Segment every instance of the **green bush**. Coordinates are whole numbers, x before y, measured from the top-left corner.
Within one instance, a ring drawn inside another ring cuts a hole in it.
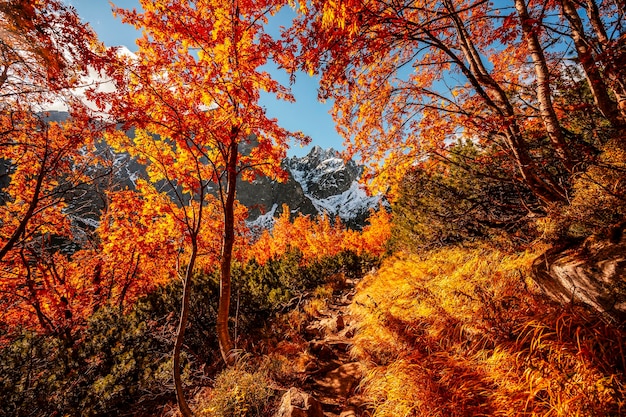
[[[459,143],[450,149],[448,159],[437,162],[430,161],[428,167],[415,166],[405,177],[399,190],[399,197],[393,206],[394,217],[393,221],[392,246],[395,250],[419,250],[476,240],[490,239],[495,240],[515,240],[517,233],[528,225],[529,208],[538,213],[542,211],[537,201],[521,183],[513,180],[514,170],[503,156],[492,150],[484,149],[471,142]]]
[[[626,214],[626,147],[622,139],[608,142],[603,148],[601,155],[587,169],[576,176],[573,186],[573,196],[569,206],[565,211],[562,217],[558,219],[559,225],[557,229],[558,234],[568,237],[585,237],[591,234],[601,232],[624,221]]]
[[[181,283],[175,281],[139,299],[130,311],[122,312],[116,307],[101,306],[89,319],[85,328],[76,330],[69,341],[66,336],[15,331],[11,343],[0,349],[0,416],[61,415],[97,416],[127,414],[150,415],[167,403],[175,401],[171,377],[171,354],[180,305]],[[233,268],[234,289],[231,318],[237,316],[237,334],[248,336],[293,297],[325,283],[335,274],[359,275],[369,263],[351,252],[306,265],[300,252],[292,252],[263,266],[253,263]],[[216,372],[222,365],[215,333],[219,280],[217,273],[199,273],[193,277],[190,320],[185,335],[185,348],[183,352],[184,376],[187,386],[200,386],[207,381],[198,379],[191,370],[200,370],[204,364],[209,372]]]
[[[174,399],[172,394],[167,387],[171,372],[170,357],[172,346],[171,335],[175,325],[175,317],[169,316],[169,311],[159,310],[164,306],[163,301],[172,298],[171,287],[165,287],[140,300],[130,312],[123,312],[113,307],[101,307],[88,321],[86,328],[76,333],[71,341],[57,335],[40,335],[25,331],[15,335],[12,343],[0,350],[0,415],[15,416],[48,415],[78,415],[85,416],[118,415],[121,411],[139,413],[152,409]]]
[[[317,287],[328,283],[339,275],[347,277],[361,277],[364,272],[376,264],[378,260],[362,257],[351,251],[345,251],[335,256],[323,258],[312,262],[306,262],[301,252],[297,250],[293,250],[276,259],[272,259],[266,264],[262,266],[253,261],[242,267],[235,268],[233,272],[233,282],[235,302],[239,298],[240,311],[248,320],[253,321],[257,319],[264,320],[272,313],[284,305],[294,297],[298,296],[304,292],[309,292]],[[250,326],[254,327],[254,323],[250,322]]]

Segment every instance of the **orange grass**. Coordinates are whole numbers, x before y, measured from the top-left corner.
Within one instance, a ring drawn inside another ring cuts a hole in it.
[[[523,253],[507,254],[491,248],[448,248],[422,255],[399,255],[386,261],[379,271],[363,279],[350,309],[359,326],[351,353],[371,365],[361,387],[365,396],[372,399],[373,417],[431,416],[618,416],[624,411],[624,335],[581,307],[570,306],[566,309],[551,304],[536,293],[529,277],[531,263],[546,247],[539,247]]]

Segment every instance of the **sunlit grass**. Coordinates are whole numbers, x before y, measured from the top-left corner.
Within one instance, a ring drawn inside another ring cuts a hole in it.
[[[361,385],[365,396],[371,398],[374,416],[614,416],[622,412],[625,391],[624,386],[623,334],[580,307],[560,308],[549,303],[537,294],[529,277],[532,262],[546,248],[540,247],[521,253],[509,254],[485,247],[450,248],[421,255],[400,255],[388,260],[379,271],[363,280],[350,309],[359,326],[351,353],[370,364],[370,371]]]

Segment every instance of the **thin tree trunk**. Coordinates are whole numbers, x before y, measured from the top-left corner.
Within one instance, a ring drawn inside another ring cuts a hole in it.
[[[457,14],[454,4],[449,0],[444,0],[458,35],[461,49],[467,61],[467,65],[451,50],[444,45],[436,42],[438,39],[429,33],[425,32],[430,38],[434,42],[453,59],[487,105],[509,123],[502,135],[506,138],[506,144],[512,152],[514,160],[524,182],[546,208],[556,203],[564,201],[566,197],[563,189],[552,181],[548,173],[543,174],[549,179],[544,179],[528,151],[528,145],[524,139],[518,124],[514,108],[504,90],[490,75],[464,26],[463,22]],[[494,99],[486,91],[493,93]]]
[[[564,135],[555,112],[551,96],[550,78],[549,69],[541,46],[526,5],[525,0],[515,0],[515,5],[521,24],[523,35],[527,43],[528,48],[534,64],[537,88],[537,98],[539,102],[541,117],[545,127],[546,132],[557,156],[567,171],[572,171],[575,164],[568,150]]]
[[[32,301],[32,305],[35,310],[37,318],[41,327],[46,331],[51,331],[53,327],[50,320],[43,312],[40,305],[39,300],[32,275],[31,269],[26,258],[25,254],[23,249],[19,251],[23,265],[26,270],[26,276],[25,278],[27,287],[29,291]]]
[[[609,40],[604,24],[601,19],[599,8],[594,0],[586,0],[586,9],[589,20],[593,28],[598,41],[603,46],[608,44]]]
[[[590,43],[584,32],[584,26],[575,6],[571,0],[561,0],[561,4],[564,16],[569,20],[572,36],[577,51],[580,63],[584,71],[596,105],[604,117],[615,127],[620,127],[624,122],[620,118],[620,114],[616,103],[611,98],[608,92],[608,88],[601,73],[595,61]]]
[[[587,15],[596,36],[598,53],[615,58],[620,62],[619,55],[624,53],[620,48],[619,43],[611,42],[604,23],[601,16],[599,8],[595,0],[586,0],[586,8]],[[626,121],[626,81],[625,83],[626,75],[624,65],[617,65],[609,60],[605,64],[603,76],[616,98],[617,106],[622,122]],[[626,1],[615,1],[616,4],[619,9],[618,13],[626,14]]]
[[[193,413],[185,399],[181,375],[181,369],[180,357],[184,339],[185,332],[189,314],[191,291],[191,283],[193,271],[196,261],[198,251],[197,236],[192,234],[192,251],[183,282],[183,291],[182,300],[179,323],[176,336],[173,354],[173,375],[177,400],[180,411],[183,417],[193,417]]]
[[[33,216],[38,206],[43,182],[46,172],[46,165],[48,161],[48,147],[46,143],[46,148],[37,178],[33,195],[26,212],[22,218],[18,226],[8,240],[0,250],[0,261],[5,257],[8,252],[12,249],[24,233],[29,222]]]
[[[226,197],[223,203],[224,215],[224,224],[222,248],[220,263],[220,291],[217,321],[217,334],[221,356],[228,365],[233,365],[235,360],[233,352],[233,344],[230,335],[228,326],[231,292],[231,281],[232,255],[235,235],[234,230],[234,206],[236,193],[237,173],[238,151],[238,143],[236,139],[236,128],[233,132],[233,137],[228,149],[226,188]]]

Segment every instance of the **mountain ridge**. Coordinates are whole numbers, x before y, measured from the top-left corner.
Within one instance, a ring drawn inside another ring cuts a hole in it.
[[[282,162],[282,167],[287,173],[287,180],[282,183],[265,176],[259,176],[251,182],[239,181],[237,194],[239,202],[249,209],[248,225],[253,229],[267,229],[272,227],[274,218],[282,214],[282,207],[286,204],[294,216],[298,214],[316,216],[326,215],[333,218],[339,217],[349,228],[360,229],[365,225],[371,210],[376,210],[382,205],[389,205],[381,195],[369,196],[363,185],[359,183],[364,168],[351,159],[345,161],[339,152],[332,148],[325,149],[319,146],[315,146],[303,157],[293,156],[285,158]],[[118,182],[123,187],[135,188],[135,179],[145,176],[143,169],[126,154],[121,153],[114,156]],[[49,110],[46,114],[46,120],[59,122],[68,118],[68,112]],[[256,141],[252,140],[246,146],[252,148]]]
[[[272,223],[272,219],[282,213],[282,205],[287,204],[293,214],[312,215],[326,215],[332,218],[339,217],[343,223],[350,227],[359,229],[364,226],[371,210],[377,210],[381,204],[388,205],[381,195],[368,196],[364,186],[359,183],[364,168],[351,160],[344,160],[338,151],[331,148],[325,149],[315,145],[308,154],[302,157],[295,156],[286,158],[282,164],[288,175],[288,180],[282,184],[270,181],[256,180],[251,186],[241,185],[238,191],[239,200],[251,210],[248,222],[252,227],[269,228]],[[264,210],[255,209],[255,204],[264,204]],[[268,198],[271,193],[275,198]]]

